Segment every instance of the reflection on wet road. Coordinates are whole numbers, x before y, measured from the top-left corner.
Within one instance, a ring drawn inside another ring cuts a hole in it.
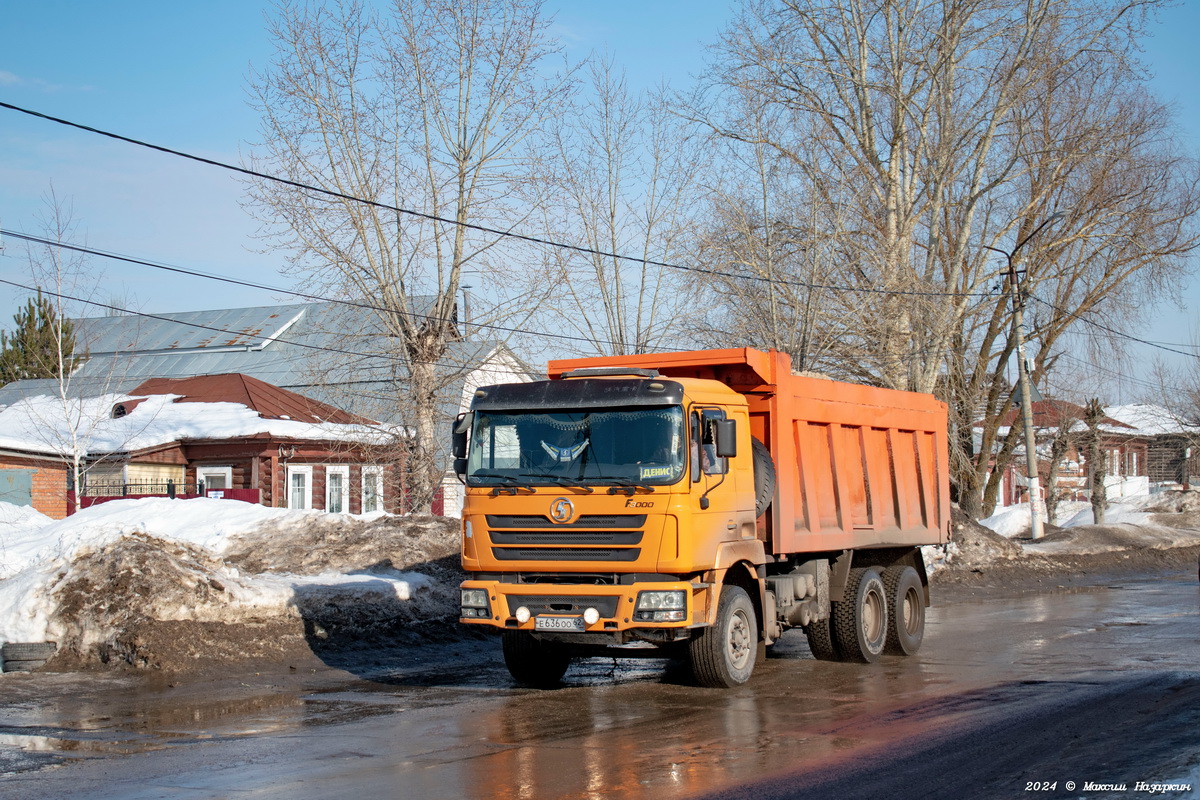
[[[813,661],[799,631],[787,634],[748,686],[725,692],[691,687],[681,665],[593,659],[572,668],[565,689],[541,692],[514,688],[492,649],[475,649],[437,666],[384,672],[314,692],[250,685],[226,698],[129,687],[88,694],[80,703],[66,696],[50,707],[9,705],[0,714],[0,770],[18,770],[0,780],[0,797],[58,797],[86,788],[93,798],[220,797],[246,794],[280,798],[445,797],[514,800],[552,798],[691,797],[779,776],[857,769],[922,743],[937,743],[984,719],[1001,724],[1035,716],[1042,708],[1086,708],[1098,698],[1120,696],[1126,683],[1147,696],[1200,693],[1200,595],[1193,577],[1140,581],[1079,591],[955,603],[930,609],[925,646],[917,657],[864,666]]]

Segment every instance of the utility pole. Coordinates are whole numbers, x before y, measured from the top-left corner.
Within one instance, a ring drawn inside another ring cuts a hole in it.
[[[1024,295],[1020,288],[1018,276],[1015,266],[1017,252],[1047,225],[1063,217],[1063,213],[1059,212],[1051,215],[1026,236],[1009,252],[985,245],[984,248],[1000,253],[1006,257],[1008,286],[1013,302],[1014,331],[1018,360],[1018,378],[1024,433],[1031,519],[1031,537],[1036,540],[1042,538],[1044,532],[1038,505],[1040,489],[1036,443],[1033,421],[1030,378],[1026,356],[1023,317],[1024,305]]]

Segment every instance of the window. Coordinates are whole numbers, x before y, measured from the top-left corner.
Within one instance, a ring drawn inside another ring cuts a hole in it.
[[[714,422],[725,419],[725,412],[721,410],[707,409],[700,411],[693,411],[691,418],[691,475],[693,481],[698,481],[702,475],[725,474],[728,470],[728,458],[717,458]]]
[[[383,510],[383,478],[382,467],[376,466],[363,466],[362,473],[361,513],[371,513]]]
[[[298,466],[288,465],[287,470],[287,494],[288,502],[287,507],[293,509],[311,509],[312,466]]]
[[[343,465],[339,466],[326,466],[326,473],[325,510],[331,513],[347,513],[349,506],[349,466]]]
[[[200,466],[196,469],[198,481],[204,481],[205,493],[212,490],[222,490],[232,488],[232,466]]]

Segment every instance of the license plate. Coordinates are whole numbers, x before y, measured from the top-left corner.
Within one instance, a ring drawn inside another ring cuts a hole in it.
[[[544,617],[540,616],[535,618],[535,630],[560,631],[584,631],[584,623],[582,617]]]

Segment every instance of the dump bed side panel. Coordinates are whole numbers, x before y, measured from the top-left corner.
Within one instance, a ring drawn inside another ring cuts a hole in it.
[[[772,550],[778,554],[881,546],[909,546],[947,542],[950,516],[945,406],[930,396],[784,374],[779,377],[774,395],[751,401],[752,412],[762,420],[761,428],[774,457],[779,478],[776,502],[766,526]]]

